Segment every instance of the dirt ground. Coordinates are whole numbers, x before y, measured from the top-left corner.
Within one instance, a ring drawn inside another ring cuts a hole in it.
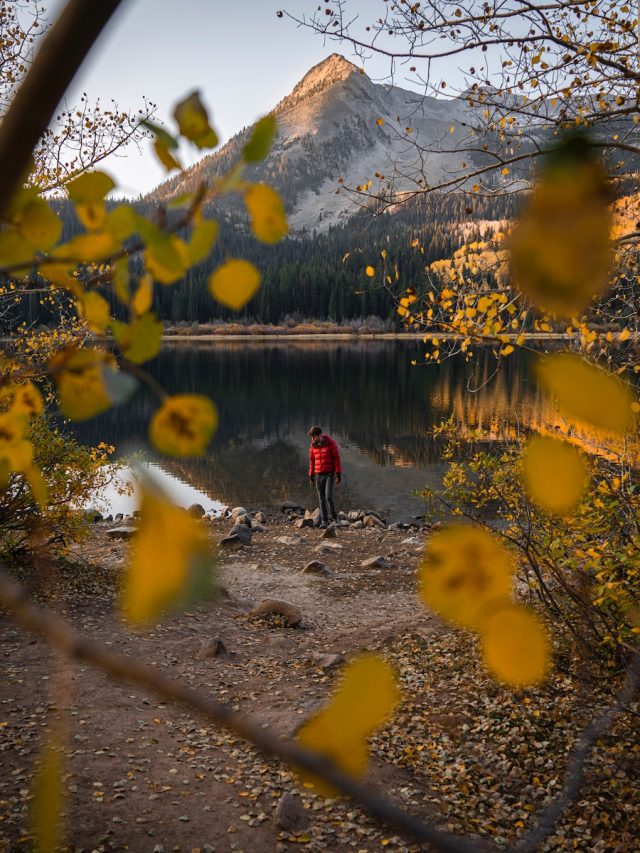
[[[220,558],[218,597],[143,632],[131,633],[120,620],[113,595],[126,559],[127,543],[106,538],[109,525],[95,524],[91,540],[77,551],[58,606],[81,632],[211,694],[288,738],[329,696],[341,663],[325,668],[328,654],[347,658],[362,649],[379,649],[399,668],[406,698],[397,722],[375,738],[367,779],[393,800],[416,813],[437,818],[439,825],[504,841],[519,835],[536,806],[556,789],[568,749],[584,719],[584,699],[567,679],[559,677],[543,691],[512,695],[490,682],[474,662],[474,645],[467,634],[444,628],[418,601],[415,572],[426,534],[413,531],[343,529],[327,546],[317,529],[296,530],[281,516],[271,516],[265,532],[254,534],[252,544]],[[319,798],[277,761],[263,758],[238,739],[181,708],[79,665],[64,673],[72,685],[68,759],[62,783],[66,793],[66,836],[69,850],[211,853],[310,850],[405,851],[418,849],[375,823],[347,802]],[[33,770],[42,739],[55,712],[55,674],[61,667],[45,646],[0,615],[0,852],[31,850],[29,813]],[[594,788],[548,846],[553,849],[632,850],[639,833],[640,745],[636,739],[612,738],[619,763],[595,774]],[[302,624],[294,628],[249,617],[249,611],[266,597],[285,600],[302,610]],[[275,809],[285,793],[293,793],[304,810],[307,827],[295,833],[274,824]],[[222,639],[227,654],[198,659],[203,640]],[[306,562],[317,558],[329,567],[329,576],[301,573]],[[202,522],[211,525],[212,541],[229,532],[229,521]],[[385,556],[388,568],[362,568],[363,559]],[[278,538],[299,535],[304,541],[287,545]],[[523,737],[537,755],[522,755]]]
[[[251,545],[221,558],[219,581],[224,591],[216,599],[142,633],[132,635],[122,623],[109,595],[94,594],[72,605],[68,600],[62,608],[79,631],[120,651],[160,667],[193,686],[212,693],[288,737],[327,698],[334,671],[322,669],[321,655],[335,654],[348,657],[358,650],[377,647],[409,628],[429,632],[432,620],[416,599],[414,577],[418,546],[402,542],[417,537],[410,531],[342,531],[322,549],[319,530],[295,531],[291,524],[278,520],[264,533],[255,533]],[[282,793],[299,788],[291,774],[274,762],[261,760],[248,747],[199,719],[128,686],[120,685],[82,665],[73,669],[73,708],[71,714],[67,837],[76,850],[187,851],[210,848],[220,851],[270,851],[289,834],[275,830],[272,815]],[[3,656],[0,698],[0,851],[25,849],[29,832],[28,809],[33,762],[48,718],[54,662],[46,646],[2,618],[0,622],[0,650]],[[106,538],[106,526],[100,524],[79,553],[88,575],[93,568],[116,577],[126,558],[127,543]],[[248,618],[248,611],[265,598],[283,599],[301,609],[304,621],[297,629]],[[204,639],[222,639],[228,654],[198,661],[197,654]],[[307,561],[319,558],[331,571],[329,577],[300,573]],[[380,554],[389,559],[390,569],[360,568],[361,560]],[[407,774],[384,771],[385,785],[399,785]],[[302,535],[303,543],[292,545],[277,542],[278,537]],[[212,537],[226,532],[230,522],[212,523]]]

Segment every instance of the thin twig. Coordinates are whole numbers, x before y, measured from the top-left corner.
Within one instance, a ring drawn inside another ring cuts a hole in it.
[[[61,99],[96,40],[122,0],[104,0],[88,3],[84,0],[69,0],[60,16],[47,35],[0,125],[0,213],[4,213],[14,193],[25,179],[33,151],[49,124]]]

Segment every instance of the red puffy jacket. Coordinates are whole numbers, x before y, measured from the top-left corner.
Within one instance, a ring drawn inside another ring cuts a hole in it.
[[[311,442],[309,454],[309,477],[315,474],[336,473],[341,473],[341,468],[340,457],[338,447],[336,443],[329,435],[322,434],[322,443],[318,444]]]

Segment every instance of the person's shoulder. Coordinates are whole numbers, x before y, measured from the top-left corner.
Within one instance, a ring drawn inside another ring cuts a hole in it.
[[[333,437],[327,434],[325,434],[324,438],[328,441],[326,442],[333,444],[333,445],[337,445],[337,443]]]

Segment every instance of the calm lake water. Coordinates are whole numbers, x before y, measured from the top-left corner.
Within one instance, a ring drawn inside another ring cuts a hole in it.
[[[508,358],[494,377],[496,363],[490,353],[480,353],[475,363],[465,365],[461,359],[452,359],[439,366],[411,366],[412,359],[421,360],[422,344],[413,341],[311,342],[250,342],[242,340],[210,344],[167,344],[148,369],[169,393],[194,392],[210,396],[219,408],[220,426],[210,448],[202,459],[175,460],[161,457],[150,448],[145,429],[158,402],[147,390],[138,391],[130,403],[72,428],[85,444],[107,441],[117,446],[117,457],[124,461],[130,453],[141,451],[161,477],[177,504],[201,503],[208,510],[224,504],[270,509],[286,498],[313,506],[315,495],[307,480],[308,441],[306,429],[315,423],[334,436],[343,451],[344,481],[337,491],[338,508],[376,508],[393,521],[424,512],[422,501],[411,493],[439,483],[442,470],[438,448],[430,434],[431,427],[452,416],[462,430],[489,429],[493,441],[505,438],[516,419],[529,424],[544,405],[530,373],[526,354]],[[105,497],[111,512],[132,510],[132,501],[112,494]]]

